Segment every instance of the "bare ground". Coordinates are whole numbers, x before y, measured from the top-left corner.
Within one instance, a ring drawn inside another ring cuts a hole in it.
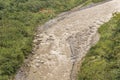
[[[108,21],[112,16],[112,13],[119,11],[120,11],[120,0],[110,0],[110,1],[90,7],[82,9],[79,9],[69,12],[69,15],[68,13],[64,13],[52,20],[51,20],[42,26],[38,27],[38,32],[37,30],[36,36],[33,42],[34,43],[34,47],[33,52],[34,55],[30,56],[30,57],[26,63],[26,66],[21,67],[21,68],[18,72],[15,78],[15,80],[76,80],[77,76],[77,72],[79,68],[78,66],[79,66],[82,59],[90,48],[93,45],[99,40],[99,36],[97,32],[97,30],[103,23]]]

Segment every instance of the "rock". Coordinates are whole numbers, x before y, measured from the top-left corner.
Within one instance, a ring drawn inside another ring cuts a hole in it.
[[[39,59],[39,56],[37,56],[36,59]]]
[[[38,67],[41,65],[38,63],[36,63],[35,66]]]

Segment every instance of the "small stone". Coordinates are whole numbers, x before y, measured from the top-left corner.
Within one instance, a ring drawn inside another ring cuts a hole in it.
[[[36,39],[33,41],[33,44],[38,45],[41,43]]]
[[[36,38],[34,41],[33,39],[33,43],[36,43],[37,42]]]
[[[37,59],[39,59],[38,55],[36,58]]]
[[[34,70],[33,73],[36,73],[37,71],[38,70]]]
[[[42,64],[44,64],[44,61],[41,61]]]
[[[36,35],[36,37],[39,37],[39,35]]]
[[[52,58],[48,58],[49,62],[51,59]]]
[[[34,64],[37,66],[35,67],[39,67],[40,66],[39,63]]]
[[[41,63],[41,61],[39,60],[36,61],[39,63]]]

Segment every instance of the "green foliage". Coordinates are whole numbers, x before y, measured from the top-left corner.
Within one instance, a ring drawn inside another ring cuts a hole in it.
[[[83,6],[88,5],[92,3],[96,3],[101,2],[106,0],[85,0],[85,1],[83,5]]]
[[[92,0],[93,3],[94,1],[94,3],[103,1],[105,0]]]
[[[113,18],[108,22],[103,25],[99,28],[99,32],[101,35],[100,41],[94,46],[92,47],[86,56],[85,59],[82,64],[79,75],[79,80],[120,80],[120,14],[115,14]]]

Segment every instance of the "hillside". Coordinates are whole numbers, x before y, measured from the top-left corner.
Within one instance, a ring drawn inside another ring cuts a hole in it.
[[[50,19],[54,17],[61,12],[68,10],[72,8],[85,2],[87,4],[91,2],[102,1],[100,0],[62,0],[0,0],[0,80],[8,80],[8,79],[13,77],[16,73],[16,72],[23,62],[25,58],[27,58],[28,55],[32,53],[32,43],[34,35],[36,31],[36,27],[44,23]]]
[[[81,66],[81,61],[85,56],[90,48],[94,45],[95,45],[98,40],[99,40],[99,36],[97,32],[98,28],[103,24],[107,22],[112,18],[112,14],[115,12],[120,11],[120,1],[118,0],[113,0],[102,3],[101,3],[84,8],[70,11],[71,12],[65,13],[64,13],[53,19],[47,22],[43,25],[39,27],[36,33],[37,33],[33,42],[34,42],[34,46],[35,46],[33,50],[34,55],[29,59],[28,60],[28,64],[27,62],[25,67],[24,65],[17,74],[15,78],[16,78],[16,80],[42,80],[76,80],[77,78],[77,72],[79,69],[80,64]],[[89,70],[89,68],[94,67],[94,65],[86,68],[85,69],[85,73],[86,71],[85,77],[84,79],[84,77],[80,71],[80,75],[82,77],[78,79],[87,80],[92,79],[94,80],[98,79],[103,79],[102,75],[98,72],[100,75],[94,78],[94,76],[91,72],[91,75]],[[105,28],[106,31],[104,32],[110,33],[108,28]],[[93,71],[94,69],[96,70],[98,68],[94,68]],[[86,77],[91,77],[89,78],[86,79]],[[101,71],[103,71],[105,70],[102,70],[100,67]],[[86,61],[89,63],[90,59],[89,61]],[[103,43],[104,45],[106,44],[104,43]],[[87,60],[86,57],[85,60]],[[84,70],[83,73],[84,75]],[[89,73],[88,75],[86,74]]]

